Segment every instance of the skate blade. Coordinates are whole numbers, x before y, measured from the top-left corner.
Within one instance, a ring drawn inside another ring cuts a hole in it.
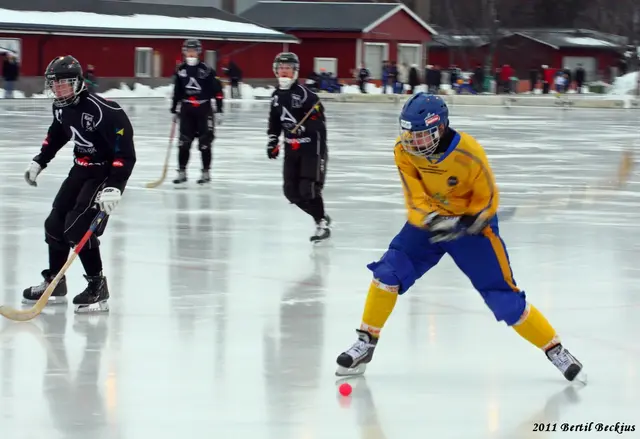
[[[579,383],[583,385],[587,385],[588,381],[588,376],[584,371],[584,369],[582,369],[576,376],[572,382],[577,383]]]
[[[109,306],[107,301],[103,301],[88,305],[77,305],[75,309],[75,313],[79,314],[100,313],[109,311]]]
[[[68,301],[66,297],[56,297],[52,296],[48,299],[47,306],[52,305],[62,305],[67,304]],[[38,302],[36,301],[38,300],[34,300],[23,298],[22,303],[26,305],[32,305]]]
[[[336,371],[335,375],[339,377],[346,377],[359,376],[363,375],[366,370],[367,364],[361,364],[353,368],[346,368],[339,365]]]

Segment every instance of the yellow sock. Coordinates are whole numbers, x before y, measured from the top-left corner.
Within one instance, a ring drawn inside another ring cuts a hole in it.
[[[379,336],[381,330],[394,309],[398,296],[398,287],[385,285],[375,279],[371,282],[366,301],[360,329],[368,332],[375,337]]]
[[[541,312],[532,305],[528,304],[526,309],[519,322],[512,327],[519,335],[534,345],[542,349],[546,349],[559,342],[555,330]]]

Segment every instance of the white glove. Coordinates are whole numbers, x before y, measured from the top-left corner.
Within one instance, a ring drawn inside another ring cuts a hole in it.
[[[30,185],[36,187],[37,185],[36,179],[39,174],[42,170],[42,167],[36,161],[32,161],[29,166],[25,171],[24,176],[26,182]]]
[[[109,215],[114,211],[119,202],[121,198],[121,192],[118,188],[108,187],[100,191],[97,196],[95,201],[99,206],[102,211]]]

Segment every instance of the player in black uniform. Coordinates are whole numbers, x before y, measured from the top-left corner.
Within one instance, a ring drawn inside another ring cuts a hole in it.
[[[71,56],[61,56],[51,61],[46,70],[45,90],[53,96],[53,120],[39,154],[34,157],[24,175],[28,185],[37,186],[36,179],[61,148],[71,140],[74,144],[74,164],[55,197],[51,212],[44,223],[45,241],[48,245],[49,268],[43,271],[44,283],[23,290],[24,302],[31,303],[39,299],[57,273],[61,270],[67,259],[71,248],[80,241],[100,209],[110,215],[119,202],[136,161],[132,126],[125,112],[118,104],[88,92],[84,83],[82,69],[78,61]],[[88,287],[73,300],[77,312],[108,311],[109,294],[107,283],[104,276],[98,237],[103,234],[107,221],[105,220],[79,254],[88,282]],[[62,278],[49,301],[66,303],[67,290],[66,279]]]
[[[284,184],[283,188],[285,196],[292,204],[296,204],[300,209],[312,216],[316,223],[316,233],[309,239],[315,243],[330,238],[330,218],[325,212],[322,191],[324,186],[328,156],[326,124],[323,106],[316,94],[297,82],[300,65],[298,57],[293,53],[285,52],[276,56],[272,67],[278,80],[278,87],[272,95],[269,118],[267,155],[271,159],[276,159],[279,153],[279,137],[284,130],[285,155],[283,174]],[[294,130],[310,111],[311,114],[298,130]]]
[[[212,159],[212,153],[211,149],[214,138],[214,114],[210,100],[215,99],[217,113],[223,113],[223,93],[221,84],[216,75],[216,70],[198,59],[203,49],[199,40],[193,39],[184,41],[183,48],[184,62],[178,66],[175,76],[174,91],[171,113],[178,114],[177,107],[180,103],[179,117],[180,125],[180,134],[178,160],[179,167],[178,176],[173,182],[177,185],[185,184],[187,180],[186,169],[189,161],[191,145],[195,137],[198,136],[202,162],[202,177],[196,183],[201,184],[210,183],[210,167]]]

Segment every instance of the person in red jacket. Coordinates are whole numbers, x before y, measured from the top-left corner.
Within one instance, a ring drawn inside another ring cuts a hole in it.
[[[512,92],[510,84],[512,79],[510,79],[513,75],[514,69],[508,64],[504,64],[500,72],[499,80],[502,87],[505,93],[510,93]]]

